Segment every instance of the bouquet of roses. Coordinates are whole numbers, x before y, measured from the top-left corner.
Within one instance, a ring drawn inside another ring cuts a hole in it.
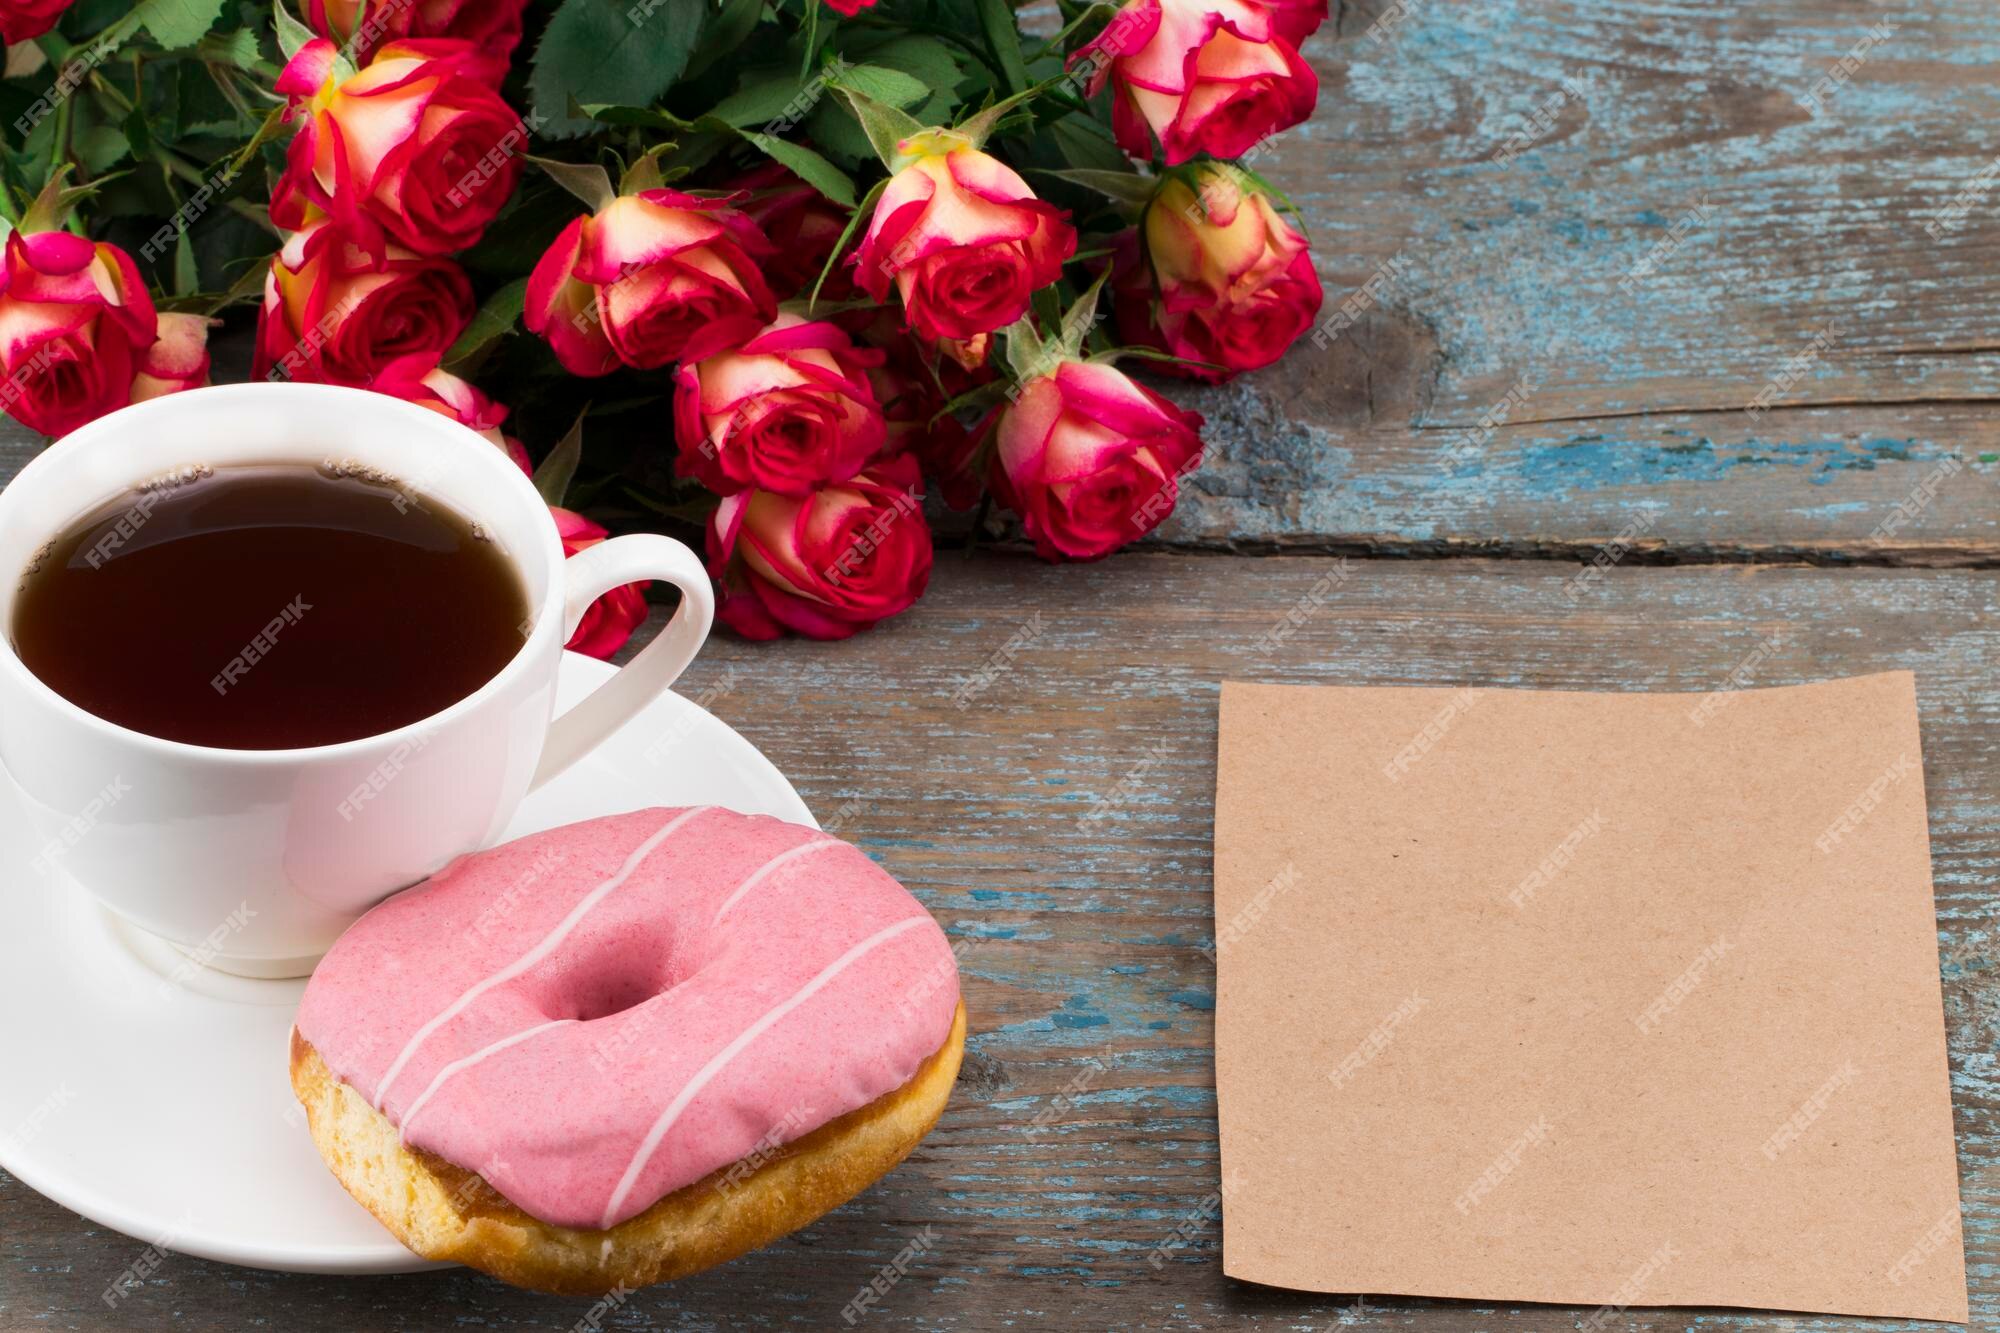
[[[1296,47],[1325,18],[1326,0],[1066,0],[1031,34],[1006,0],[298,0],[267,8],[250,0],[0,0],[7,63],[0,84],[0,408],[53,438],[124,404],[207,382],[210,337],[255,307],[254,373],[388,392],[465,422],[530,471],[574,551],[618,525],[700,527],[727,624],[748,637],[843,637],[908,608],[924,591],[933,557],[925,488],[952,510],[1003,506],[1048,559],[1099,558],[1158,526],[1201,457],[1200,423],[1127,369],[1216,381],[1271,363],[1314,321],[1322,295],[1302,235],[1248,159],[1312,112],[1317,82]],[[636,587],[601,601],[573,646],[609,655],[646,613]]]

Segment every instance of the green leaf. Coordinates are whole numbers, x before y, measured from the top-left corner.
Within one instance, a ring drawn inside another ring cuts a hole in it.
[[[1064,160],[1072,167],[1113,171],[1130,171],[1130,161],[1113,140],[1107,127],[1093,117],[1070,115],[1047,127],[1047,132]]]
[[[868,64],[848,64],[839,73],[840,84],[890,107],[907,108],[923,101],[930,95],[931,87],[918,77],[900,70]]]
[[[552,506],[562,505],[580,461],[584,418],[588,411],[586,406],[584,413],[580,413],[570,430],[535,471],[532,481],[544,502]]]
[[[868,64],[913,75],[929,89],[950,95],[963,78],[964,72],[951,47],[936,37],[920,35],[901,36],[859,54]]]
[[[501,287],[482,304],[465,330],[445,353],[441,361],[443,368],[455,374],[464,374],[486,355],[500,339],[513,333],[524,310],[527,279],[522,278]]]
[[[662,155],[672,150],[676,145],[670,141],[658,144],[642,154],[627,167],[620,179],[618,189],[619,195],[634,194],[662,188],[665,184],[660,161]]]
[[[802,128],[805,137],[821,151],[850,169],[873,169],[878,160],[868,136],[841,97],[829,97],[822,100],[807,118]]]
[[[227,171],[231,178],[243,171],[264,145],[279,136],[288,127],[285,118],[286,106],[279,105],[273,107],[250,140],[240,149],[231,161]]]
[[[72,147],[77,158],[93,176],[101,175],[127,156],[131,147],[125,134],[117,128],[106,125],[94,125],[75,135]]]
[[[690,123],[656,108],[635,107],[612,104],[580,104],[580,108],[586,116],[602,125],[625,126],[661,130],[672,134],[690,128]]]
[[[1006,118],[1017,113],[1027,115],[1026,106],[1037,94],[1046,90],[1039,87],[1033,87],[1012,94],[960,123],[954,128],[981,148]]]
[[[1029,168],[1031,172],[1064,180],[1096,191],[1120,203],[1141,208],[1151,201],[1159,182],[1153,178],[1130,171],[1106,170],[1085,168],[1067,169],[1049,169]]]
[[[1032,316],[1044,328],[1057,328],[1062,322],[1061,294],[1058,287],[1053,285],[1039,289],[1032,294],[1031,301]]]
[[[542,131],[552,137],[572,137],[589,131],[592,122],[570,115],[571,104],[587,95],[594,101],[641,107],[658,99],[684,73],[706,18],[706,0],[565,0],[547,26],[535,53],[530,83],[535,108],[548,120]]]
[[[690,60],[686,73],[693,76],[706,70],[722,57],[737,51],[764,16],[765,0],[722,0],[719,12],[707,25],[700,42]]]
[[[1156,349],[1137,346],[1123,346],[1096,353],[1086,359],[1089,365],[1112,365],[1121,360],[1135,360],[1165,363],[1205,371],[1223,371],[1227,369],[1218,363],[1183,357]]]
[[[290,12],[283,0],[274,0],[273,14],[276,37],[282,54],[289,61],[303,46],[317,38],[317,34]]]
[[[196,50],[203,60],[224,64],[250,72],[263,72],[269,65],[262,57],[256,32],[249,28],[242,28],[226,33],[211,33],[199,42]]]
[[[746,71],[737,90],[717,103],[709,115],[732,127],[769,124],[780,119],[802,118],[804,108],[793,104],[805,102],[804,88],[788,67]]]
[[[187,230],[182,229],[177,237],[174,256],[173,279],[174,291],[177,296],[188,296],[197,293],[200,287],[199,273],[192,244]]]
[[[923,131],[925,127],[904,112],[884,104],[863,92],[840,83],[834,84],[864,131],[877,157],[893,171],[901,154],[898,145],[904,140]]]
[[[135,158],[148,158],[154,156],[155,146],[152,127],[143,107],[135,106],[124,119],[122,126]]]
[[[593,214],[602,210],[617,195],[606,169],[594,163],[570,163],[528,155],[526,160],[538,167],[553,180],[588,206]]]
[[[96,185],[68,187],[66,183],[72,165],[65,162],[57,166],[36,198],[31,202],[22,218],[21,229],[29,234],[66,228],[75,206],[96,193]]]
[[[1015,93],[1026,91],[1031,85],[1022,49],[1013,7],[1009,0],[976,0],[976,7],[982,30],[1006,80],[1009,91]]]
[[[1002,358],[1011,370],[1016,381],[1024,384],[1049,372],[1055,366],[1052,354],[1044,345],[1036,330],[1033,316],[1026,315],[1002,332]]]
[[[137,11],[141,21],[154,38],[165,48],[173,50],[191,47],[201,40],[220,17],[224,6],[224,0],[144,0]]]
[[[854,182],[846,173],[815,151],[802,145],[757,131],[741,130],[742,137],[791,171],[835,203],[852,208],[856,201]]]
[[[1108,266],[1063,316],[1059,340],[1063,353],[1071,358],[1079,355],[1095,324],[1099,296],[1109,274]]]

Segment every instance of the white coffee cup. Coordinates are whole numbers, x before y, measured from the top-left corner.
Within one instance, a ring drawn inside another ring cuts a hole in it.
[[[520,652],[485,685],[433,716],[380,735],[301,750],[228,750],[145,736],[83,711],[38,679],[0,638],[0,759],[20,789],[40,843],[33,857],[42,881],[12,891],[63,891],[71,877],[113,912],[221,969],[256,976],[302,975],[362,911],[462,854],[493,844],[525,795],[598,745],[668,688],[700,650],[714,617],[711,582],[693,551],[661,535],[612,537],[566,561],[550,512],[529,480],[490,441],[442,415],[378,393],[321,385],[258,383],[189,390],[121,410],[79,429],[43,451],[0,494],[0,627],[10,626],[21,575],[54,538],[138,485],[191,467],[280,462],[359,468],[394,479],[411,502],[435,501],[478,524],[515,565],[532,611]],[[677,586],[682,601],[670,624],[611,680],[559,718],[552,712],[563,646],[589,606],[606,591],[649,578]],[[104,651],[144,651],[104,626]],[[201,597],[202,588],[161,589],[162,597]]]

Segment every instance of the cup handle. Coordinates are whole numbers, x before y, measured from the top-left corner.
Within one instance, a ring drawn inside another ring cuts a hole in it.
[[[684,544],[662,535],[639,533],[610,538],[575,554],[564,562],[565,604],[563,622],[564,643],[572,636],[588,608],[604,593],[633,582],[656,579],[675,585],[682,600],[671,622],[616,675],[553,721],[530,789],[538,788],[594,749],[669,688],[701,650],[713,623],[714,603],[711,581],[699,558]]]

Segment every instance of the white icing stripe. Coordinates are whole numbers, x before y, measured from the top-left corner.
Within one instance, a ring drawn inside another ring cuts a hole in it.
[[[842,845],[837,839],[816,839],[795,846],[780,854],[753,873],[725,899],[712,918],[711,926],[718,923],[737,901],[781,866],[793,860],[824,848]]]
[[[638,847],[611,878],[594,887],[543,940],[504,969],[475,984],[450,1005],[419,1028],[386,1071],[374,1098],[375,1109],[382,1109],[389,1088],[422,1044],[438,1029],[488,990],[520,975],[547,956],[602,899],[624,883],[650,853],[687,822],[715,807],[704,806],[690,809],[675,817]]]
[[[662,1140],[691,1102],[731,1061],[765,1032],[869,952],[906,931],[930,921],[928,914],[896,922],[853,947],[782,1003],[754,1022],[698,1070],[658,1117],[643,1140],[607,1203],[600,1227],[607,1230]]]
[[[445,1065],[434,1077],[430,1084],[403,1113],[399,1133],[406,1142],[411,1123],[425,1105],[449,1079],[465,1069],[477,1064],[495,1054],[550,1028],[577,1023],[576,1019],[557,1019],[533,1026],[492,1043],[469,1055]]]

